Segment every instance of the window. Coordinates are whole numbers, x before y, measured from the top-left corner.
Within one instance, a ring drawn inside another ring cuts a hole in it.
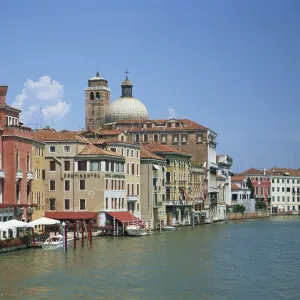
[[[96,92],[96,100],[100,100],[100,93],[98,92]]]
[[[50,171],[52,172],[56,171],[56,165],[55,161],[50,161]]]
[[[87,171],[87,162],[85,161],[78,161],[78,171]]]
[[[106,198],[105,203],[105,209],[108,209],[108,198]]]
[[[134,152],[135,151],[131,150],[131,157],[134,158]]]
[[[162,143],[166,143],[167,141],[167,136],[166,135],[162,135],[161,137],[161,141]]]
[[[46,175],[45,169],[42,169],[42,179],[45,180],[46,178],[45,173]]]
[[[136,154],[136,158],[139,158],[139,151],[137,149]]]
[[[109,168],[109,162],[107,161],[105,161],[105,171],[109,172],[107,171],[111,170]]]
[[[70,191],[70,180],[65,180],[64,185],[65,192],[66,191]]]
[[[183,144],[184,143],[188,142],[187,141],[187,134],[186,136],[185,134],[181,136]]]
[[[135,195],[134,192],[134,184],[132,184],[132,194],[130,195]]]
[[[85,210],[86,208],[86,200],[84,199],[80,199],[80,210]]]
[[[65,145],[63,149],[64,152],[66,153],[70,153],[71,152],[71,148],[68,144],[67,146]]]
[[[26,170],[29,171],[30,171],[30,158],[29,154],[27,154],[26,163]]]
[[[109,181],[110,180],[106,179],[106,190],[110,189],[109,188]]]
[[[130,184],[127,184],[127,194],[130,195]]]
[[[139,175],[139,164],[136,164],[136,175]]]
[[[178,143],[179,139],[178,140],[178,135],[176,134],[174,135],[173,136],[173,141],[172,139],[173,143]]]
[[[154,134],[153,137],[154,142],[158,142],[158,135],[156,134]]]
[[[94,93],[92,91],[90,94],[90,100],[94,100]]]
[[[71,170],[70,165],[70,161],[64,161],[64,171],[66,171],[66,172]]]
[[[132,163],[131,170],[131,174],[134,175],[134,163]]]
[[[111,151],[116,153],[116,151],[117,153],[116,148],[110,148]]]
[[[138,143],[140,142],[140,137],[141,136],[137,135],[135,137],[135,142]]]
[[[122,198],[122,210],[124,207],[124,198]]]
[[[203,135],[199,134],[197,136],[197,143],[201,143],[202,141],[202,136]]]
[[[111,162],[111,172],[114,172],[115,170],[114,165],[115,167],[115,163],[113,162]]]
[[[54,146],[50,146],[49,149],[50,154],[51,153],[55,153],[56,151],[56,147]]]
[[[137,184],[137,195],[139,195],[139,184]]]
[[[127,151],[127,157],[129,157],[129,149],[127,149],[126,153]]]
[[[50,180],[50,182],[49,187],[50,191],[55,191],[56,186],[55,181],[56,180]]]
[[[64,210],[70,210],[70,199],[65,199],[64,202]]]
[[[90,171],[101,171],[101,161],[90,161]]]
[[[127,163],[127,175],[131,174],[130,173],[130,163]]]
[[[144,143],[148,143],[148,135],[145,134],[143,137],[144,141],[143,139]]]
[[[50,198],[49,203],[49,210],[55,210],[56,208],[56,199],[54,198]]]
[[[121,148],[121,155],[124,156],[124,148]]]
[[[85,181],[84,179],[81,179],[79,185],[79,190],[85,190],[86,186]]]
[[[122,188],[120,189],[124,190],[124,180],[122,180]]]
[[[136,205],[137,208],[137,211],[139,211],[139,203],[137,203],[137,207]]]

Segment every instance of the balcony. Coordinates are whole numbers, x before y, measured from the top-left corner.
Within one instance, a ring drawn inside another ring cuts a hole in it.
[[[23,171],[19,170],[16,172],[16,179],[23,179]]]
[[[161,190],[161,186],[154,186],[154,191],[156,192],[160,192]]]
[[[136,202],[138,200],[138,196],[136,195],[128,195],[128,201],[131,202]]]
[[[153,208],[158,208],[162,207],[162,202],[153,201]]]
[[[3,178],[5,178],[5,174],[4,170],[0,170],[0,179]]]
[[[33,180],[33,172],[31,171],[27,171],[27,180]]]
[[[166,202],[166,206],[191,206],[193,205],[192,201],[182,200],[169,200],[167,201]]]
[[[179,186],[186,186],[187,181],[185,180],[180,180],[179,182]]]

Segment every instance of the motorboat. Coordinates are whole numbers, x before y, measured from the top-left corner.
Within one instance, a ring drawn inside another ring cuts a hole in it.
[[[162,229],[165,231],[174,231],[176,228],[173,226],[164,226]]]
[[[64,236],[62,235],[55,235],[57,236],[52,236],[47,239],[42,245],[42,249],[47,250],[57,249],[65,247],[64,246]],[[69,247],[72,243],[74,239],[74,236],[70,235],[67,235],[67,247]]]
[[[125,230],[128,235],[131,236],[144,236],[148,235],[148,234],[147,230],[137,225],[128,225]]]

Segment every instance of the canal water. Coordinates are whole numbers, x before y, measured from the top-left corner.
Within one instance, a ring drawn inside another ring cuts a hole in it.
[[[58,251],[46,251],[39,249],[29,249],[0,255],[0,298],[7,299],[166,299],[253,300],[300,299],[300,262],[299,258],[300,248],[300,217],[277,217],[272,219],[240,221],[199,226],[194,229],[188,228],[180,228],[175,231],[143,237],[94,238],[92,250],[86,246],[83,250],[78,242],[76,251],[70,247],[68,252]]]

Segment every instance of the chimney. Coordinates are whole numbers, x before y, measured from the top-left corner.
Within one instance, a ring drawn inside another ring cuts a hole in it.
[[[8,88],[8,86],[0,86],[0,104],[1,106],[5,106],[6,104],[6,96]]]
[[[263,172],[264,175],[266,175],[266,169],[264,169]]]

